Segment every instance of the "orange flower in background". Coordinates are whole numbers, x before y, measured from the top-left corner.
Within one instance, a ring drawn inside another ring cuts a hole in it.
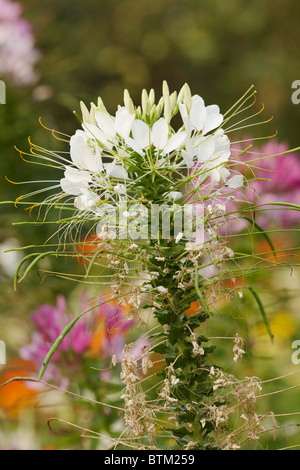
[[[276,257],[273,252],[268,241],[264,239],[257,243],[256,253],[259,254],[267,260],[279,263],[288,259],[291,255],[296,254],[296,247],[294,254],[292,250],[285,251],[287,247],[293,247],[293,240],[289,235],[285,233],[284,235],[282,234],[276,236],[271,236],[272,242],[276,253]]]
[[[192,302],[189,308],[184,312],[188,317],[196,315],[198,310],[201,306],[200,302],[199,301],[195,301],[193,302]]]
[[[88,353],[90,357],[95,357],[99,356],[106,357],[110,357],[114,354],[119,358],[121,358],[122,351],[125,344],[125,339],[130,328],[135,325],[135,321],[128,318],[126,309],[119,306],[117,302],[109,302],[102,305],[99,309],[99,313],[89,346]]]
[[[103,245],[103,242],[94,234],[92,234],[85,238],[82,243],[79,244],[75,246],[75,250],[77,255],[78,255],[77,259],[79,263],[85,264],[89,263],[92,259],[95,254],[96,253],[100,250]],[[97,256],[97,260],[101,259],[101,255],[100,253],[98,258]],[[80,256],[80,254],[82,255],[84,256]]]
[[[96,326],[94,330],[88,350],[88,355],[91,357],[97,357],[103,348],[107,333],[106,330],[105,320],[104,316],[100,315],[98,317]]]
[[[27,386],[26,382],[18,381],[20,382],[13,382],[0,388],[0,410],[2,410],[11,417],[16,417],[23,409],[34,406],[37,401],[37,391]],[[33,374],[34,370],[34,366],[33,363],[17,358],[8,363],[0,374],[0,383],[2,384],[16,377],[27,377]]]
[[[235,293],[242,292],[243,288],[247,285],[247,280],[248,279],[243,276],[237,276],[239,277],[226,279],[222,282],[227,294],[228,293],[230,292]],[[224,301],[224,296],[222,296],[222,297]]]

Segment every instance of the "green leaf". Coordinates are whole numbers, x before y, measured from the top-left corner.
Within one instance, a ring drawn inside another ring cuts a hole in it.
[[[93,256],[86,271],[85,278],[89,278],[88,277],[91,271],[93,265],[95,261],[101,252],[102,253],[104,251],[102,247],[101,249],[97,250],[97,251]]]
[[[74,318],[62,331],[59,336],[55,341],[52,346],[45,358],[42,366],[39,373],[38,380],[41,380],[45,372],[49,362],[54,354],[57,350],[65,337],[70,331],[73,327],[80,319],[83,316],[94,309],[94,307],[91,308],[87,310],[86,310]],[[105,304],[109,302],[109,301],[104,301],[97,306],[100,307]],[[122,295],[109,300],[111,300],[111,301],[116,300],[121,297],[122,297]]]
[[[260,298],[256,292],[252,287],[248,286],[246,286],[250,291],[255,299],[258,305],[260,311],[262,315],[265,325],[270,337],[272,343],[273,345],[274,336],[271,330],[270,324],[265,311],[264,307]]]
[[[53,255],[57,256],[57,252],[53,251],[40,254],[35,253],[28,255],[22,259],[17,268],[16,271],[14,278],[14,289],[16,290],[18,282],[22,282],[24,279],[36,264],[42,259],[47,256]],[[35,256],[35,258],[30,264],[25,271],[22,277],[18,281],[18,276],[23,263],[34,256]]]

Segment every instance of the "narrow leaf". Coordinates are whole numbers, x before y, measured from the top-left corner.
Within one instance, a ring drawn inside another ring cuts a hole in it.
[[[273,345],[274,336],[271,330],[270,324],[265,311],[264,307],[260,298],[256,292],[252,287],[248,286],[246,286],[250,291],[254,297],[258,305],[260,311],[262,315],[263,319],[264,322],[269,335],[272,343]]]

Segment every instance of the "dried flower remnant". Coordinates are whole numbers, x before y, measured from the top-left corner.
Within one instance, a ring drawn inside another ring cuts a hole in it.
[[[233,349],[234,357],[233,359],[235,363],[236,362],[240,359],[242,358],[245,353],[246,352],[242,349],[243,345],[244,342],[242,338],[240,338],[238,334],[236,334],[234,340],[234,345]]]
[[[210,376],[214,382],[214,389],[216,393],[215,399],[219,399],[220,406],[208,405],[210,419],[216,429],[218,429],[216,441],[220,449],[225,449],[236,450],[241,447],[241,442],[246,441],[252,442],[259,440],[260,433],[264,431],[263,420],[267,417],[263,415],[256,414],[256,402],[262,390],[262,387],[258,378],[254,377],[245,377],[242,381],[231,374],[228,374],[221,370],[213,367],[210,372]],[[237,427],[236,431],[230,431],[230,416],[241,419],[241,425]]]
[[[140,439],[143,439],[145,435],[150,441],[153,444],[156,432],[155,419],[155,414],[153,408],[147,404],[147,397],[140,384],[141,378],[139,370],[138,358],[133,350],[133,345],[129,345],[124,348],[121,366],[121,378],[125,386],[125,388],[121,396],[125,403],[124,410],[124,419],[128,430],[136,437]],[[149,362],[147,365],[147,370],[150,365]]]

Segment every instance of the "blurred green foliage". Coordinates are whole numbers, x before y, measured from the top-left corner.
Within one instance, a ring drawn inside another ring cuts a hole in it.
[[[31,22],[36,38],[36,44],[42,55],[37,65],[41,78],[33,89],[16,90],[7,83],[8,93],[6,106],[2,106],[0,111],[1,175],[7,175],[13,179],[33,179],[41,170],[33,170],[19,161],[13,145],[26,149],[26,140],[28,136],[45,147],[54,146],[51,135],[43,130],[37,120],[41,116],[45,124],[72,135],[78,125],[72,114],[73,110],[79,111],[79,101],[91,102],[100,94],[111,111],[121,102],[123,89],[128,88],[134,99],[138,102],[141,89],[153,87],[160,94],[162,80],[166,79],[172,89],[178,89],[187,81],[193,92],[201,94],[208,103],[218,103],[224,112],[253,82],[259,92],[259,100],[264,102],[268,116],[274,115],[272,131],[279,130],[279,139],[289,141],[292,146],[298,146],[298,122],[300,109],[291,102],[291,83],[298,78],[300,39],[298,32],[299,2],[293,1],[284,4],[279,0],[254,0],[250,2],[239,0],[224,2],[220,0],[165,0],[158,2],[127,0],[87,0],[83,2],[48,0],[25,0],[23,4],[25,18]],[[1,198],[6,194],[15,195],[15,188],[2,181]]]

